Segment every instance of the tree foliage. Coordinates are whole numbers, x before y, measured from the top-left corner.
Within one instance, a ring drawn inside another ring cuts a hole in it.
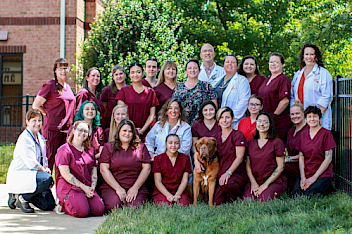
[[[126,69],[129,63],[136,61],[143,63],[150,57],[157,58],[159,62],[169,60],[173,60],[181,67],[194,53],[194,49],[191,43],[183,37],[184,23],[185,19],[183,10],[178,8],[170,2],[161,0],[114,0],[110,1],[105,1],[105,12],[97,16],[91,27],[89,34],[89,38],[84,41],[82,48],[82,54],[80,58],[84,71],[90,67],[95,66],[101,68],[103,84],[107,85],[111,78],[110,72],[112,67],[117,64],[123,65]]]
[[[268,56],[274,52],[279,52],[284,55],[286,62],[284,73],[290,77],[299,69],[299,53],[304,44],[308,43],[317,44],[322,51],[325,64],[327,68],[333,75],[352,76],[352,3],[348,0],[241,0],[237,1],[219,0],[129,0],[115,0],[106,2],[106,11],[95,19],[88,39],[84,42],[81,60],[85,69],[91,66],[101,67],[104,73],[104,80],[108,80],[108,74],[112,65],[118,63],[126,66],[129,62],[137,60],[143,62],[149,57],[155,57],[162,61],[170,59],[175,60],[181,71],[186,60],[199,54],[200,48],[205,42],[214,45],[217,55],[215,59],[221,66],[223,57],[231,52],[241,58],[246,55],[252,55],[257,57],[262,74],[269,75],[268,66]]]

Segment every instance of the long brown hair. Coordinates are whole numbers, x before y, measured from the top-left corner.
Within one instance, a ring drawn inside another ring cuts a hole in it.
[[[121,147],[122,147],[122,143],[119,136],[121,129],[124,125],[128,125],[131,127],[132,131],[132,138],[129,143],[129,146],[133,149],[134,149],[138,148],[139,144],[139,139],[137,135],[135,127],[132,121],[128,119],[123,119],[119,124],[117,127],[117,129],[115,137],[115,141],[113,145],[113,148],[115,152],[120,151]]]
[[[304,61],[304,51],[306,48],[310,48],[314,49],[315,53],[315,57],[316,63],[317,63],[319,67],[324,67],[324,64],[322,60],[322,56],[321,52],[317,46],[312,44],[305,44],[302,49],[300,55],[300,67],[301,69],[306,66],[305,62]]]
[[[125,75],[125,81],[127,77],[127,76],[126,72],[123,67],[124,66],[119,65],[115,65],[112,69],[112,77],[114,76],[114,74],[117,70],[121,70]],[[117,87],[115,82],[113,78],[112,78],[112,80],[109,85],[113,94],[115,95],[117,91]]]
[[[61,67],[68,67],[69,65],[68,61],[67,60],[63,58],[60,58],[55,61],[53,69],[55,81],[56,87],[59,94],[60,95],[62,95],[62,91],[63,87],[61,84],[59,84],[56,73],[56,68]]]
[[[102,88],[102,80],[101,73],[99,69],[100,68],[94,67],[90,67],[92,68],[89,68],[84,79],[84,82],[83,86],[84,88],[89,89],[88,85],[87,76],[88,78],[90,74],[93,70],[97,70],[99,72],[100,76],[100,81],[96,88],[95,94],[99,94],[101,92]]]
[[[186,119],[182,104],[177,98],[170,98],[170,99],[166,101],[166,102],[163,106],[159,112],[159,118],[160,124],[163,128],[168,118],[167,112],[170,107],[170,105],[174,102],[178,103],[180,111],[179,118],[181,121],[186,122],[187,122],[187,119]]]
[[[78,120],[80,121],[76,121],[73,125],[73,129],[76,130],[78,125],[82,123],[87,124],[89,130],[91,129],[90,124],[82,120]],[[90,147],[90,139],[88,136],[87,138],[83,143],[84,149],[89,149]],[[67,140],[67,142],[71,145],[72,145],[73,139],[74,137],[73,132],[72,130]]]

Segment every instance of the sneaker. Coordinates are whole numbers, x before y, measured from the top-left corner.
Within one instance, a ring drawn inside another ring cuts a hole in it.
[[[55,209],[56,214],[60,214],[58,215],[63,214],[65,213],[63,212],[62,209],[61,205],[58,204],[55,208]]]
[[[15,209],[16,207],[16,205],[15,204],[17,199],[16,198],[14,194],[10,193],[9,194],[8,205],[10,209]]]
[[[28,202],[24,200],[25,199],[21,196],[23,195],[19,195],[17,200],[16,203],[16,207],[20,208],[24,213],[35,213],[34,209],[31,207],[30,206]]]

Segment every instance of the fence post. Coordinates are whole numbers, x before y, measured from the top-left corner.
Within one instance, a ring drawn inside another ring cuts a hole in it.
[[[28,112],[29,106],[29,94],[27,94],[26,97],[26,114]]]

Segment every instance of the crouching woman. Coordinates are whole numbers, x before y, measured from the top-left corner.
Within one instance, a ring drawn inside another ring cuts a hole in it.
[[[88,135],[90,129],[90,125],[83,121],[76,121],[73,126],[73,129],[66,143],[58,149],[55,159],[55,163],[58,168],[55,172],[55,178],[57,182],[57,197],[58,197],[63,210],[66,214],[81,218],[89,215],[98,216],[103,215],[105,208],[101,199],[95,190],[97,179],[97,168],[94,153],[94,148],[90,146],[90,142]]]
[[[8,206],[12,209],[19,208],[26,213],[35,213],[34,209],[28,204],[31,203],[41,210],[53,210],[55,207],[55,201],[49,188],[50,188],[53,182],[46,155],[46,145],[44,137],[40,133],[42,125],[42,113],[37,109],[32,109],[26,113],[26,121],[27,127],[18,138],[13,156],[13,160],[10,165],[7,176],[7,183],[9,195]]]
[[[189,175],[192,171],[190,157],[182,153],[179,153],[178,151],[180,147],[180,140],[178,135],[174,134],[169,134],[166,138],[166,152],[162,154],[156,156],[154,160],[153,169],[155,183],[155,187],[152,198],[154,202],[159,204],[164,203],[170,205],[174,203],[178,203],[184,206],[190,205],[190,193],[186,189],[188,183],[188,179]]]

